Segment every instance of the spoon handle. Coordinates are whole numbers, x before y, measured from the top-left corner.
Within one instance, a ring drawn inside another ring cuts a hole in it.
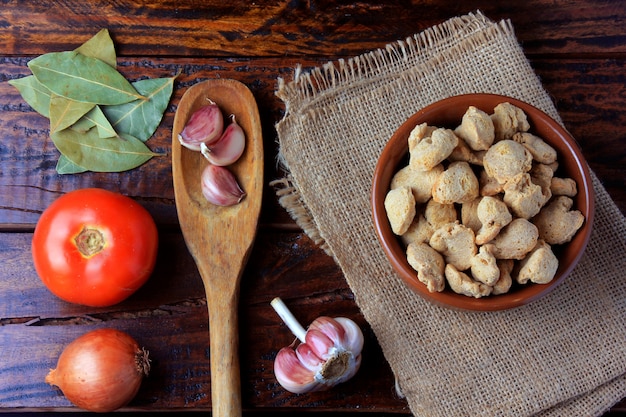
[[[211,386],[212,398],[212,416],[217,417],[237,417],[242,415],[241,402],[240,369],[238,350],[239,343],[238,326],[237,292],[229,294],[219,293],[211,295],[207,294],[209,317],[210,343]]]

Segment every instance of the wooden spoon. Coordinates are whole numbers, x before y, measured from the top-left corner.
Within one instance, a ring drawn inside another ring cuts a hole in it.
[[[241,416],[241,405],[240,370],[238,352],[238,303],[241,276],[253,245],[262,201],[263,179],[263,142],[258,107],[252,94],[246,86],[238,81],[226,79],[212,79],[195,84],[186,91],[179,104],[175,115],[172,136],[172,163],[175,198],[180,226],[187,246],[197,265],[205,287],[209,317],[212,411],[214,416]],[[201,173],[208,162],[201,153],[192,151],[180,145],[178,136],[193,112],[207,104],[207,99],[213,100],[221,109],[225,117],[233,113],[246,134],[246,147],[242,156],[236,163],[228,167],[235,175],[240,185],[247,195],[239,204],[227,207],[216,206],[206,201],[201,190]]]

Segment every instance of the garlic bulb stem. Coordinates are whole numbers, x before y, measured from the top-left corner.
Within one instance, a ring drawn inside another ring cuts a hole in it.
[[[305,343],[306,331],[302,325],[298,321],[285,304],[279,297],[275,297],[270,303],[276,312],[283,321],[291,331],[298,339],[301,343]]]

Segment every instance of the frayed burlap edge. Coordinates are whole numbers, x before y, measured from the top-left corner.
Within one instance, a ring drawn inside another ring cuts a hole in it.
[[[269,185],[276,189],[276,194],[279,203],[297,223],[297,224],[314,243],[321,248],[328,254],[332,256],[330,248],[322,237],[316,224],[314,218],[302,198],[302,197],[291,176],[288,173],[286,177],[272,181]],[[286,166],[285,162],[282,166]]]

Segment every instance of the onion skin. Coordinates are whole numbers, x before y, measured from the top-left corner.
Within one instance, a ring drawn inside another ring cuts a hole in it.
[[[118,330],[106,328],[92,331],[80,336],[68,345],[59,356],[57,367],[49,372],[45,379],[48,384],[56,386],[61,389],[66,398],[79,408],[94,412],[111,412],[128,404],[136,395],[140,387],[143,377],[148,374],[150,366],[147,351],[140,348],[138,344],[130,335]]]

